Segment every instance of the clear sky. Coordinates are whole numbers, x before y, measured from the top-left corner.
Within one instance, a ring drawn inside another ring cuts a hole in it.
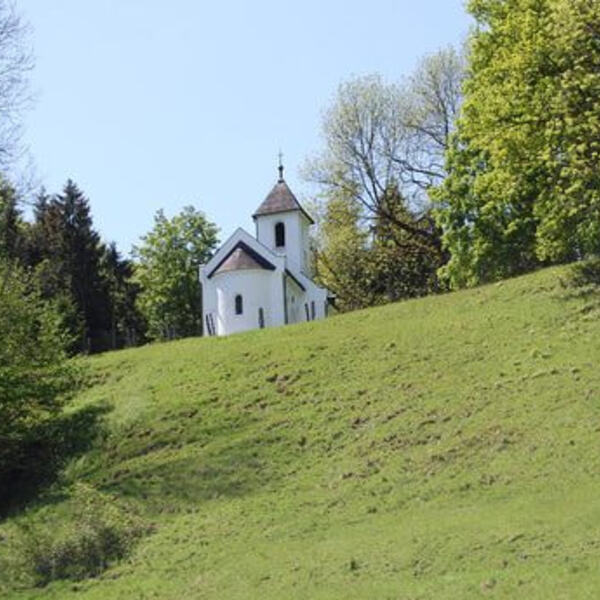
[[[470,25],[461,0],[213,0],[17,0],[18,8],[32,25],[36,64],[31,83],[38,100],[26,119],[27,139],[40,180],[50,192],[58,192],[68,177],[76,181],[90,199],[95,224],[106,241],[114,240],[126,255],[135,241],[151,228],[154,212],[162,207],[170,217],[187,204],[195,205],[220,227],[222,241],[239,225],[253,232],[250,216],[276,181],[277,152],[282,147],[287,181],[301,199],[310,191],[297,174],[304,159],[319,149],[321,113],[331,101],[340,82],[354,75],[378,72],[392,82],[409,74],[420,56],[447,45],[460,43]]]

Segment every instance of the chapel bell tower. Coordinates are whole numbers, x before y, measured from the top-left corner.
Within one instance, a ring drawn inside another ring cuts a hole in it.
[[[315,223],[298,201],[284,180],[283,173],[284,168],[282,164],[280,154],[279,173],[278,181],[253,215],[256,226],[256,236],[258,241],[277,254],[285,255],[290,267],[295,268],[309,276],[309,226]]]

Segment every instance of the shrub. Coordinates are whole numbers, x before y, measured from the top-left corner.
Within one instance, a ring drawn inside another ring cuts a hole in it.
[[[152,530],[130,508],[120,504],[111,496],[102,493],[87,484],[74,484],[71,500],[68,504],[72,515],[67,525],[57,532],[51,523],[40,521],[21,524],[21,555],[23,568],[28,571],[35,585],[43,586],[52,581],[62,579],[78,580],[99,575],[110,565],[128,555],[137,540]]]
[[[596,287],[600,287],[600,256],[592,256],[585,260],[574,264],[571,269],[569,284],[574,287],[585,288],[588,286]]]
[[[68,361],[64,350],[68,342],[57,309],[41,297],[34,278],[15,265],[0,261],[0,380],[0,491],[0,509],[5,507],[16,483],[28,478],[32,479],[39,470],[40,462],[44,467],[53,454],[48,447],[48,437],[61,411],[65,394],[75,388],[77,373],[74,363]]]

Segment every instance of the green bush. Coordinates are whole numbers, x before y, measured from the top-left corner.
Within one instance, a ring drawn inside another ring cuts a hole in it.
[[[570,279],[568,283],[575,287],[584,288],[591,286],[595,288],[600,287],[600,256],[592,256],[583,261],[573,264],[570,273]]]
[[[560,281],[563,292],[563,297],[567,300],[577,298],[584,301],[584,304],[580,310],[585,313],[595,316],[600,308],[600,256],[590,256],[584,260],[571,264],[563,277]]]
[[[56,432],[55,424],[60,415],[65,395],[76,387],[78,371],[73,362],[67,360],[65,349],[68,342],[60,316],[56,307],[42,299],[35,277],[12,264],[0,260],[0,382],[0,500],[0,510],[6,507],[16,488],[25,482],[30,485],[40,472],[44,472],[55,457],[53,440],[49,438],[50,432]]]
[[[114,498],[100,492],[85,484],[75,484],[69,505],[71,516],[67,524],[57,531],[52,523],[40,521],[21,524],[21,561],[22,567],[37,586],[43,586],[52,581],[63,579],[78,580],[99,575],[111,564],[125,557],[130,551],[135,543],[141,536],[150,532],[151,528],[129,509],[116,503]]]

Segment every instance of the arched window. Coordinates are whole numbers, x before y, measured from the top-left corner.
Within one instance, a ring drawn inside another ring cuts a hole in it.
[[[284,223],[280,222],[275,225],[275,247],[285,247],[285,228]]]
[[[314,301],[311,301],[311,320],[315,320],[316,316],[316,306]]]
[[[243,300],[242,295],[239,294],[235,296],[235,314],[238,315],[242,315],[243,313]]]

